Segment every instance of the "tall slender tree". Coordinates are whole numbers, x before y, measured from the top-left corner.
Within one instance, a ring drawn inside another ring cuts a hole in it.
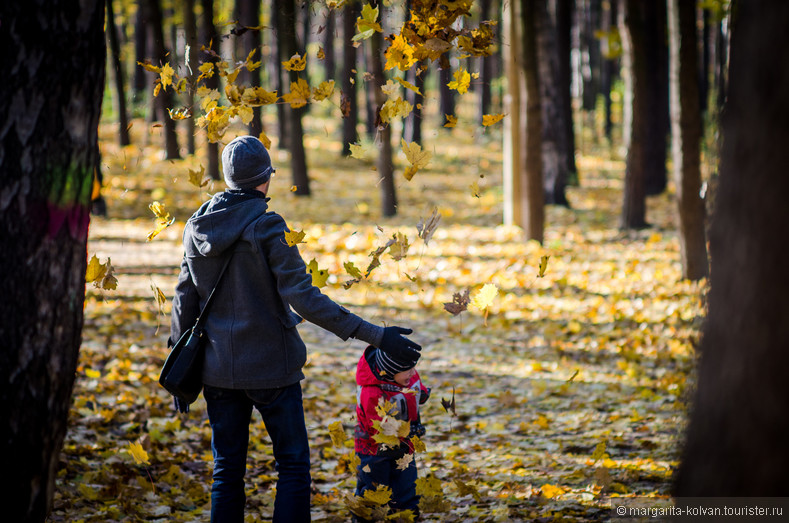
[[[201,34],[201,38],[205,46],[210,52],[203,54],[203,60],[207,62],[215,62],[218,55],[219,47],[219,43],[216,28],[214,22],[214,0],[201,0],[202,9]],[[213,142],[207,138],[207,166],[206,170],[211,179],[217,180],[221,179],[219,168],[219,157],[218,144]],[[206,86],[210,89],[218,90],[220,86],[219,75],[213,75],[205,80]]]
[[[789,257],[789,238],[787,234],[789,178],[786,174],[786,145],[789,141],[789,68],[782,65],[789,62],[789,3],[782,0],[749,0],[737,3],[731,14],[735,19],[732,31],[729,91],[721,122],[723,134],[718,191],[710,238],[711,267],[709,309],[699,350],[698,380],[680,466],[675,477],[675,495],[685,497],[748,497],[752,496],[785,497],[789,491],[789,447],[785,444],[789,427],[789,398],[786,383],[789,372],[789,300],[785,299],[789,281],[786,262]]]
[[[11,73],[0,84],[0,173],[0,238],[5,252],[0,258],[0,293],[0,337],[4,346],[0,354],[0,447],[7,472],[3,485],[3,521],[23,522],[45,522],[52,503],[60,451],[65,436],[83,324],[88,223],[94,168],[98,155],[98,130],[105,70],[104,2],[100,0],[32,0],[21,2],[0,2],[0,49],[0,68]]]
[[[195,14],[195,4],[194,0],[183,0],[183,24],[186,47],[185,52],[185,60],[189,67],[183,74],[190,80],[189,83],[192,86],[198,66],[197,62],[198,50],[197,24]],[[195,118],[189,118],[184,121],[186,126],[187,152],[191,155],[195,154],[196,149],[195,144]],[[195,112],[194,106],[195,102],[194,91],[191,89],[187,89],[186,95],[186,106]]]
[[[288,146],[291,158],[292,180],[296,189],[294,193],[298,196],[306,196],[310,194],[310,188],[304,144],[303,140],[302,109],[288,106],[285,111],[288,122]],[[274,6],[278,11],[277,15],[279,23],[277,37],[281,45],[280,52],[280,57],[286,60],[298,53],[299,46],[297,41],[295,0],[276,0]],[[297,71],[290,71],[290,82],[296,82],[299,76]]]
[[[641,2],[644,13],[642,20],[643,25],[645,52],[648,64],[646,69],[647,79],[646,88],[650,109],[646,115],[647,121],[644,148],[645,192],[648,196],[660,194],[667,188],[667,169],[666,162],[670,130],[669,97],[669,86],[667,24],[667,9],[665,0],[655,2]]]
[[[679,215],[680,252],[684,277],[695,281],[707,276],[708,270],[704,219],[705,215],[704,203],[700,195],[701,182],[700,159],[700,146],[702,130],[701,114],[699,107],[697,64],[698,58],[696,27],[696,9],[694,0],[669,0],[670,58],[670,83],[673,163]]]
[[[345,3],[342,13],[343,35],[343,71],[341,81],[342,102],[341,102],[343,118],[342,127],[342,156],[349,156],[351,152],[350,145],[358,141],[357,125],[359,121],[359,109],[358,105],[356,65],[357,61],[357,50],[352,39],[355,33],[356,21],[359,15],[359,8],[356,2]]]
[[[106,30],[110,46],[111,53],[110,53],[116,97],[118,125],[118,133],[119,143],[122,147],[131,143],[129,132],[129,122],[126,102],[125,79],[124,69],[120,57],[120,44],[116,25],[112,0],[106,0],[107,17]]]
[[[260,26],[260,0],[236,0],[236,9],[238,14],[239,30],[238,43],[242,56],[238,59],[244,59],[252,53],[256,53],[256,59],[261,61],[261,33],[259,29],[251,29]],[[254,87],[259,87],[261,83],[261,68],[250,70],[244,67],[239,75],[242,83]],[[253,107],[253,119],[248,123],[248,131],[250,135],[259,136],[263,129],[260,107]]]

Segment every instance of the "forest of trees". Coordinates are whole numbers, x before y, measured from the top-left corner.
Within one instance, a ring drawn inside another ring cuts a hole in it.
[[[97,130],[104,90],[111,93],[119,143],[128,144],[130,118],[140,116],[163,125],[163,148],[169,160],[203,151],[209,176],[220,179],[218,156],[223,127],[232,116],[244,119],[251,134],[277,136],[277,146],[288,151],[296,195],[310,196],[303,126],[317,89],[340,88],[343,154],[365,133],[378,144],[378,183],[369,186],[381,192],[382,216],[398,212],[392,155],[399,140],[421,144],[420,104],[427,90],[437,91],[441,111],[451,125],[463,91],[472,91],[479,127],[503,116],[505,152],[505,221],[522,226],[526,238],[543,241],[544,205],[569,205],[565,187],[579,183],[575,157],[577,135],[599,113],[603,122],[593,136],[612,147],[620,133],[626,152],[620,225],[625,230],[648,227],[646,198],[673,187],[676,195],[683,273],[688,279],[703,279],[712,265],[711,319],[704,341],[699,398],[679,487],[682,494],[765,494],[764,489],[786,496],[784,417],[762,415],[785,412],[786,402],[780,383],[788,360],[779,352],[789,341],[785,325],[783,243],[780,156],[786,132],[787,38],[788,7],[783,1],[670,0],[652,3],[638,0],[459,1],[339,2],[171,0],[4,2],[0,10],[3,81],[0,85],[0,236],[4,244],[0,337],[4,340],[0,394],[0,442],[16,477],[4,491],[13,521],[43,521],[51,502],[55,467],[63,438],[80,341],[88,216],[95,167],[99,162]],[[700,161],[706,128],[716,125],[721,109],[725,115],[719,199],[708,262],[702,184],[716,179],[702,180]],[[737,478],[711,466],[738,455]],[[425,30],[425,10],[443,13],[434,27]],[[264,128],[263,111],[276,111],[277,129]],[[726,380],[722,368],[745,368],[735,383]],[[746,423],[731,415],[735,404],[739,412],[755,412]],[[737,395],[739,402],[717,401],[723,389]],[[621,91],[621,128],[612,108]],[[734,434],[719,445],[707,445],[721,433]],[[748,439],[769,424],[759,445]],[[404,80],[394,91],[388,83],[395,75]],[[758,483],[760,465],[772,472]],[[319,60],[313,57],[310,44],[319,43]],[[729,88],[729,45],[734,73]],[[754,392],[738,396],[738,386]]]

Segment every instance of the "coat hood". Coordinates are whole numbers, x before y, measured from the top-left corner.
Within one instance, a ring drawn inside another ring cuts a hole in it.
[[[211,200],[202,205],[188,221],[186,227],[191,229],[191,236],[195,247],[202,256],[209,257],[221,256],[228,248],[236,242],[249,225],[260,218],[268,209],[267,203],[269,199],[262,193],[256,190],[228,190],[214,195]]]

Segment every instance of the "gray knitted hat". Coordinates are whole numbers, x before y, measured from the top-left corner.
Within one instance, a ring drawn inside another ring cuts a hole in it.
[[[416,366],[417,361],[402,361],[394,358],[380,349],[376,348],[373,356],[374,358],[375,365],[379,374],[377,377],[392,381],[394,380],[394,375],[398,373],[406,371]]]
[[[246,135],[235,138],[225,147],[222,153],[222,160],[225,182],[230,189],[250,189],[255,188],[269,180],[275,169],[272,168],[269,154],[265,147],[259,139],[253,136]]]

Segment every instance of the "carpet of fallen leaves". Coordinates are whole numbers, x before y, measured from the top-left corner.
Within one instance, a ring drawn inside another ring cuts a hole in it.
[[[409,183],[401,174],[406,164],[402,154],[396,157],[399,215],[381,219],[373,162],[341,157],[335,130],[312,118],[307,145],[313,196],[302,200],[291,194],[287,154],[272,149],[277,174],[273,182],[271,207],[283,214],[292,228],[306,232],[302,255],[330,273],[324,292],[372,322],[408,326],[425,349],[418,369],[433,392],[423,411],[426,451],[417,456],[421,478],[428,478],[424,518],[431,521],[606,520],[614,496],[666,498],[682,437],[705,286],[681,281],[673,192],[649,200],[648,219],[654,227],[633,234],[617,231],[623,163],[591,149],[578,157],[581,184],[567,190],[572,209],[548,208],[545,245],[524,242],[518,229],[501,226],[502,204],[500,131],[433,130],[423,143],[435,156]],[[118,147],[111,127],[102,127],[102,149],[109,217],[92,219],[88,255],[110,260],[119,286],[113,291],[87,287],[83,341],[67,435],[58,471],[52,521],[208,521],[212,462],[209,427],[202,397],[188,415],[174,416],[168,394],[156,384],[169,332],[169,305],[181,255],[180,238],[185,218],[220,185],[190,186],[188,170],[199,170],[199,159],[163,161],[159,147],[161,130],[136,120],[132,132],[137,146]],[[353,492],[354,478],[348,466],[352,446],[333,446],[328,425],[340,420],[349,438],[354,424],[354,368],[363,345],[359,341],[344,342],[308,323],[299,328],[309,348],[304,404],[311,443],[314,521],[348,521],[345,497]],[[247,480],[247,521],[265,521],[271,517],[277,473],[265,428],[257,415],[252,424]],[[406,257],[396,262],[387,252],[369,278],[346,289],[345,261],[366,268],[370,254],[398,231],[410,242]],[[485,284],[494,284],[499,291],[485,312],[471,308],[454,317],[443,306],[468,288],[473,294]],[[148,243],[146,237],[156,224],[148,205],[155,200],[163,203],[177,221]],[[417,223],[437,209],[442,218],[427,246],[417,235]],[[549,256],[543,278],[538,267],[542,256]],[[163,304],[155,299],[159,288],[168,299]],[[455,399],[454,413],[442,407]]]

